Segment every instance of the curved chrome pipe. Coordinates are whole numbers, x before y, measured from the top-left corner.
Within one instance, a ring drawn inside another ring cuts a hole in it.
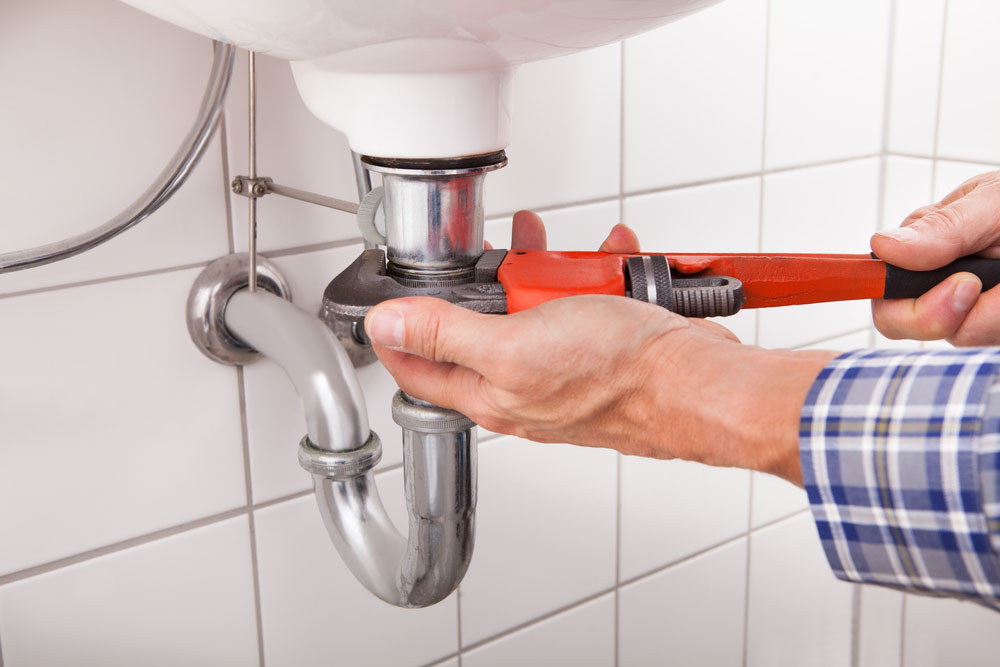
[[[194,123],[167,166],[141,196],[115,217],[101,225],[84,233],[42,246],[0,254],[0,273],[32,268],[65,259],[87,251],[122,233],[147,217],[165,203],[184,182],[205,151],[217,125],[231,78],[236,48],[230,44],[216,42],[212,67],[202,102]]]
[[[368,457],[369,466],[349,473],[313,475],[315,492],[324,523],[341,557],[359,581],[382,600],[400,607],[424,607],[443,600],[458,586],[470,563],[474,539],[474,516],[476,497],[476,438],[474,425],[462,424],[457,432],[437,432],[448,428],[449,421],[429,425],[424,431],[413,420],[403,432],[404,480],[409,520],[408,540],[395,529],[379,497],[371,469],[378,457]],[[331,331],[317,319],[269,292],[241,290],[229,298],[224,321],[232,333],[282,366],[298,392],[306,414],[309,440],[303,445],[335,459],[372,446],[363,394],[348,356]],[[408,404],[415,411],[423,409],[420,405]]]

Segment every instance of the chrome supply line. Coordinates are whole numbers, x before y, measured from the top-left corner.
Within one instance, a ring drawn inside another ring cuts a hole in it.
[[[204,153],[217,127],[231,78],[236,48],[229,44],[215,42],[212,67],[201,104],[193,124],[166,167],[141,196],[114,218],[91,230],[53,243],[22,250],[0,254],[0,273],[27,269],[66,259],[92,249],[129,229],[147,217],[163,205],[185,181]]]

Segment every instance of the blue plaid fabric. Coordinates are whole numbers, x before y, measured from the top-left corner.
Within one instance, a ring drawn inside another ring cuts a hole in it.
[[[800,451],[804,480],[815,522],[827,557],[837,576],[849,581],[881,584],[919,592],[967,597],[1000,610],[1000,347],[949,351],[864,351],[845,354],[829,364],[816,379],[803,408],[800,427]]]

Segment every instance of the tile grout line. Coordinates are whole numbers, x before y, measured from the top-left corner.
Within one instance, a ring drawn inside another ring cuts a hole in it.
[[[763,79],[761,143],[760,170],[758,188],[758,218],[757,251],[761,252],[763,247],[765,210],[765,191],[767,160],[770,76],[772,5],[772,0],[767,0],[765,5]],[[750,601],[751,547],[753,527],[753,507],[755,475],[751,471],[749,481],[747,519],[744,598],[742,652],[742,666],[747,667],[748,662]],[[761,333],[761,318],[759,313],[755,313],[754,324],[754,344],[759,345]]]
[[[248,508],[244,506],[214,514],[166,528],[116,542],[65,557],[5,574],[0,576],[0,587],[18,581],[60,570],[73,565],[171,537],[237,517],[244,514],[301,498],[312,494],[312,490],[305,490],[259,503]]]
[[[940,150],[941,121],[943,102],[943,88],[947,45],[948,25],[950,13],[950,0],[944,0],[941,27],[941,43],[939,61],[939,69],[937,81],[937,99],[933,143],[933,159],[931,185],[931,201],[937,199],[936,195],[938,182],[938,168],[941,160]]]
[[[259,568],[257,549],[255,518],[253,510],[253,495],[246,396],[246,388],[244,366],[238,365],[236,369],[236,378],[238,393],[241,444],[243,460],[246,504],[251,566],[252,588],[253,593],[257,650],[259,667],[264,667],[265,663],[263,641],[262,612],[261,608]],[[231,255],[235,249],[235,230],[229,184],[228,128],[226,122],[226,114],[224,108],[220,117],[220,143],[222,163],[223,186],[227,227],[227,245]]]
[[[903,593],[900,616],[899,643],[899,653],[900,657],[899,662],[899,667],[905,667],[905,642],[906,624],[907,606],[909,598],[909,594]]]
[[[614,593],[615,587],[607,588],[547,613],[541,615],[470,644],[464,648],[464,652],[469,652],[549,620],[563,614],[567,613],[607,595]],[[442,659],[447,661],[451,655]]]
[[[457,654],[456,652],[457,667],[462,667],[463,659],[462,623],[461,622],[461,600],[462,594],[460,582],[456,592],[456,622],[457,644]]]
[[[268,508],[276,505],[306,497],[313,493],[313,489],[307,489],[305,490],[296,492],[258,503],[252,506],[251,509],[255,511]]]
[[[790,348],[774,348],[779,349],[801,350],[805,348],[826,343],[842,337],[853,335],[867,331],[873,325],[867,324],[863,327],[857,328],[830,336],[826,336],[820,339],[800,344]]]
[[[975,158],[967,158],[943,155],[938,156],[900,151],[890,151],[888,156],[929,161],[939,160],[943,162],[955,162],[987,167],[995,169],[1000,165],[1000,161],[991,161]]]
[[[862,610],[862,586],[854,583],[851,598],[851,631],[850,654],[850,663],[851,667],[860,667],[861,655],[861,632]]]
[[[236,367],[240,410],[240,425],[244,466],[245,491],[246,495],[248,527],[250,540],[250,551],[255,618],[257,635],[257,644],[260,667],[264,667],[264,657],[262,615],[260,595],[260,582],[256,535],[255,517],[253,507],[253,499],[251,465],[249,446],[249,434],[246,401],[246,386],[244,368],[242,365]]]
[[[890,0],[885,71],[885,82],[883,98],[882,137],[882,152],[878,179],[878,192],[875,215],[876,225],[874,232],[883,229],[888,222],[885,218],[885,209],[887,198],[889,159],[889,151],[893,98],[892,94],[895,69],[895,53],[899,6],[897,0]],[[861,630],[862,618],[861,589],[855,585],[852,595],[850,618],[850,663],[852,667],[859,667],[861,659]],[[873,325],[868,325],[868,346],[873,346],[876,339],[876,330]]]
[[[77,564],[184,533],[244,515],[248,511],[246,507],[240,507],[229,510],[110,544],[0,576],[0,586],[59,570]]]
[[[690,188],[729,183],[762,176],[759,171],[702,181],[695,181],[609,196],[536,207],[532,210],[542,213],[574,207],[617,202],[623,207],[623,199],[630,197],[667,193]],[[164,274],[205,267],[212,260],[205,260],[180,265],[58,284],[0,294],[0,299],[19,297],[48,292]],[[356,245],[363,241],[359,236],[345,239],[272,250],[260,253],[265,257],[278,258]],[[879,157],[879,154],[864,154],[844,158],[779,168],[764,172],[764,176],[839,165]],[[490,215],[489,219],[494,220],[512,216],[515,211],[506,211]]]
[[[876,152],[801,164],[760,171],[747,172],[709,179],[685,182],[632,191],[626,191],[620,196],[626,198],[667,193],[690,188],[724,184],[763,176],[777,175],[799,171],[841,165],[880,157],[881,154]],[[619,198],[618,194],[534,207],[530,210],[541,213],[582,206],[588,206],[615,202]],[[488,214],[487,219],[491,221],[511,217],[515,211],[509,210]]]
[[[613,599],[613,667],[619,667],[620,661],[620,590],[622,542],[621,542],[623,463],[621,452],[616,454],[615,532],[615,587]],[[625,157],[626,145],[625,141],[626,111],[626,41],[620,41],[619,88],[619,190],[618,196],[619,222],[624,222],[625,202]]]
[[[614,625],[614,666],[618,667],[620,660],[620,600],[621,578],[621,560],[622,544],[621,540],[622,530],[621,526],[622,520],[622,508],[623,456],[619,451],[616,457],[616,514],[615,537],[615,583],[613,603],[614,607],[613,621]]]
[[[883,101],[882,138],[882,151],[879,178],[876,218],[876,231],[883,228],[887,221],[884,219],[887,190],[889,143],[893,105],[892,89],[895,67],[895,58],[896,32],[898,12],[898,0],[892,0],[890,6],[889,29],[887,40],[886,74]]]
[[[178,272],[191,269],[206,267],[210,260],[162,268],[90,279],[5,293],[0,293],[0,299],[13,298],[95,285]]]
[[[747,517],[747,530],[745,534],[746,542],[745,578],[744,595],[743,636],[742,666],[746,667],[748,663],[750,592],[751,560],[752,556],[751,548],[753,528],[752,518],[754,481],[755,475],[750,472],[749,499]]]
[[[579,600],[506,629],[463,647],[462,653],[467,653],[568,612],[615,592],[619,588],[636,584],[705,555],[715,550],[729,546],[742,539],[748,539],[747,533],[741,533],[733,537],[703,549],[665,565],[623,581],[617,586],[606,588]],[[808,513],[810,509],[806,508],[770,521],[754,528],[752,532],[758,532]],[[432,666],[457,657],[457,653],[439,657],[427,665]]]

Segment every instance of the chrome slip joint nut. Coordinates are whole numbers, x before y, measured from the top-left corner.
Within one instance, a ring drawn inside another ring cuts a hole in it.
[[[476,424],[471,419],[459,412],[430,404],[412,398],[400,390],[395,394],[392,404],[392,417],[396,424],[404,429],[426,434],[438,434],[457,433],[475,428]]]
[[[370,432],[368,440],[358,449],[346,451],[333,451],[316,448],[307,435],[300,441],[298,456],[300,466],[310,473],[332,479],[343,480],[359,477],[375,467],[380,462],[382,455],[382,447],[380,439],[374,432]]]

